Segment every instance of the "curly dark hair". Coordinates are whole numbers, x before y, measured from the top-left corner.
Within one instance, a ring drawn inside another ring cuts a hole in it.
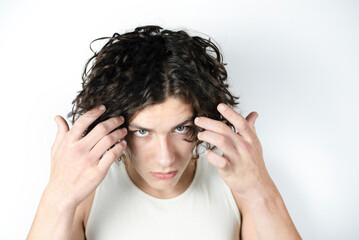
[[[124,126],[127,127],[132,118],[141,110],[148,106],[164,102],[169,97],[175,97],[191,104],[194,111],[194,117],[203,116],[222,121],[233,128],[229,122],[223,118],[216,108],[219,103],[224,103],[233,107],[238,104],[235,97],[228,91],[227,74],[222,55],[218,48],[212,41],[196,36],[189,36],[184,30],[178,31],[164,30],[158,26],[137,27],[133,32],[122,34],[115,33],[108,41],[100,51],[90,58],[86,64],[82,79],[82,89],[74,100],[72,111],[67,115],[72,118],[72,124],[80,116],[91,109],[102,104],[106,105],[106,112],[85,130],[84,136],[100,122],[114,116],[124,116],[126,120]],[[197,141],[197,145],[201,144],[196,137],[197,129],[193,131],[191,141]]]

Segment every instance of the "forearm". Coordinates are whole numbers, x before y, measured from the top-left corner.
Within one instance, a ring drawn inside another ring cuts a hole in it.
[[[29,240],[36,239],[36,240],[43,239],[70,239],[73,221],[76,208],[76,205],[72,204],[68,201],[64,200],[55,194],[54,192],[47,188],[44,192],[39,204],[39,206],[34,220],[27,239]]]
[[[251,215],[258,239],[293,240],[301,239],[301,238],[293,223],[282,198],[279,192],[273,183],[271,183],[271,187],[261,191],[261,194],[251,200],[247,202],[248,209]]]

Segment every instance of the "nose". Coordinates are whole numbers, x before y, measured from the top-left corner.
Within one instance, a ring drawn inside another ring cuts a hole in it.
[[[165,168],[170,166],[174,163],[175,159],[174,145],[172,144],[171,139],[167,136],[160,136],[158,140],[158,153],[157,158],[161,166]]]

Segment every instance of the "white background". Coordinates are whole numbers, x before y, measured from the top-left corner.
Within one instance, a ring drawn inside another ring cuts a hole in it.
[[[66,115],[71,109],[71,102],[81,87],[81,74],[86,60],[93,55],[88,46],[93,39],[133,29],[139,25],[156,24],[171,29],[189,29],[209,35],[220,45],[227,63],[232,91],[240,97],[240,112],[245,116],[251,111],[258,111],[257,130],[263,146],[267,168],[279,189],[295,224],[304,239],[358,239],[359,203],[358,184],[359,84],[359,1],[311,1],[307,0],[275,1],[262,0],[180,1],[153,0],[149,1],[49,1],[1,0],[0,5],[0,72],[1,132],[0,202],[0,239],[24,239],[29,231],[40,197],[49,177],[50,159],[50,150],[56,131],[56,125],[53,119],[56,114]]]

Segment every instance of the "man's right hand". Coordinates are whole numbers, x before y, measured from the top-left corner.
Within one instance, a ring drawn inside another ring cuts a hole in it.
[[[105,106],[100,106],[89,111],[77,119],[70,131],[66,120],[60,116],[56,116],[55,120],[58,126],[58,130],[55,141],[51,150],[51,173],[49,182],[46,191],[67,206],[77,207],[85,198],[91,194],[105,177],[111,164],[121,156],[126,147],[126,143],[123,139],[119,142],[127,133],[127,129],[125,128],[114,130],[125,122],[123,117],[114,117],[102,122],[98,124],[83,138],[84,131],[100,116],[105,112]],[[109,150],[115,143],[116,145]]]

